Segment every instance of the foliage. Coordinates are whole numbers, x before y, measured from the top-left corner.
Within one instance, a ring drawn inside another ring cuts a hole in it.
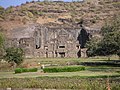
[[[6,14],[12,13],[13,11],[13,6],[9,6],[11,7],[8,7],[5,11]]]
[[[44,12],[33,9],[31,9],[30,12],[34,15],[38,15],[42,16],[44,14],[42,13]]]
[[[119,31],[120,31],[120,19],[119,15],[117,16],[118,15],[114,16],[111,20],[106,21],[105,25],[102,27],[101,31],[102,35],[103,35],[114,32]]]
[[[117,8],[120,8],[120,2],[113,2],[112,5]]]
[[[1,17],[4,12],[4,9],[1,5],[0,7],[0,11]]]
[[[101,32],[102,38],[101,38],[98,40],[92,40],[89,42],[87,44],[88,51],[87,52],[89,56],[102,55],[106,56],[107,55],[118,54],[119,56],[120,46],[120,18],[117,16],[115,16],[112,20],[106,23],[105,26],[102,27]]]
[[[31,69],[23,68],[16,68],[15,71],[15,73],[19,73],[30,72],[37,72],[39,70],[36,68],[29,68]]]
[[[2,33],[0,31],[0,48],[3,48],[4,41],[4,37]]]
[[[81,66],[77,67],[79,66],[75,66],[73,67],[63,67],[51,68],[44,68],[43,71],[46,72],[52,73],[53,72],[72,72],[85,70],[85,67],[79,67]]]
[[[4,9],[1,5],[0,7],[0,11],[3,11]]]
[[[3,13],[5,9],[1,6],[0,7],[0,14],[2,14]]]
[[[28,10],[27,15],[28,17],[32,18],[34,15],[30,12]]]
[[[18,65],[22,63],[23,61],[23,50],[21,48],[17,48],[11,47],[12,48],[7,48],[6,51],[6,55],[5,53],[4,59],[9,62],[13,62],[17,64]]]
[[[4,37],[2,33],[0,33],[0,59],[3,55],[4,49]]]
[[[102,52],[105,52],[100,54],[107,55],[117,54],[118,50],[120,50],[120,36],[119,38],[120,34],[120,30],[119,32],[112,32],[104,35],[104,36],[103,40],[99,43],[100,49]]]
[[[15,68],[15,73],[22,73],[22,69],[21,68],[17,68],[16,70]]]
[[[49,89],[53,88],[51,89],[67,89],[82,90],[106,90],[107,86],[107,78],[87,78],[71,77],[39,77],[37,78],[6,78],[0,79],[0,88],[5,88],[9,87],[14,88],[17,90],[19,90],[16,88],[32,88]],[[120,90],[120,83],[119,85],[120,78],[109,78],[110,81],[109,82],[111,89],[112,90]]]
[[[32,68],[27,71],[31,72],[37,72],[38,69],[36,68]]]
[[[88,48],[87,53],[88,56],[96,56],[98,52],[97,51],[99,46],[98,45],[100,38],[98,37],[92,37],[91,40],[86,43],[86,47]]]
[[[0,18],[4,19],[4,14],[3,16],[4,12],[4,9],[1,5],[0,7]]]

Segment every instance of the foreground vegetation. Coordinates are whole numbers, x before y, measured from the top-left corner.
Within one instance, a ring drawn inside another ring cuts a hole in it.
[[[85,67],[76,66],[70,67],[66,66],[68,67],[60,67],[54,68],[56,67],[52,68],[44,68],[43,71],[46,72],[52,73],[55,72],[72,72],[81,71],[85,70]]]
[[[72,89],[87,90],[107,90],[108,86],[109,88],[110,86],[111,90],[120,90],[120,78],[108,78],[110,79],[106,78],[88,78],[72,77],[40,77],[36,78],[18,78],[20,79],[16,78],[2,79],[0,79],[0,88],[4,88],[8,87],[15,88],[37,88],[46,89],[44,88],[49,89]]]
[[[102,27],[101,32],[101,37],[97,37],[97,36],[90,39],[90,41],[86,44],[88,45],[86,45],[88,49],[87,52],[88,56],[107,56],[115,54],[119,56],[120,58],[120,17],[119,15],[117,16],[118,15],[114,16],[111,20],[108,20],[106,24]]]
[[[19,73],[30,72],[37,72],[38,69],[36,68],[29,68],[31,69],[23,68],[16,68],[15,71],[15,73]]]
[[[1,63],[0,67],[1,65],[5,66],[0,68],[1,69],[0,76],[0,88],[9,88],[7,87],[16,88],[32,88],[51,89],[70,89],[89,90],[107,90],[108,85],[111,89],[112,90],[119,90],[120,88],[119,82],[120,80],[120,70],[118,57],[114,56],[111,57],[112,60],[107,60],[107,57],[102,57],[84,58],[44,58],[28,59],[24,60],[23,64],[20,66],[16,66],[18,67],[22,67],[26,64],[35,63],[40,63],[40,65],[38,65],[38,71],[36,72],[31,72],[21,73],[15,74],[14,69],[15,68],[11,68],[11,70],[8,65],[7,67],[7,62]],[[85,70],[83,71],[71,72],[59,72],[47,73],[49,72],[44,73],[40,67],[41,63],[45,65],[45,68],[50,68],[69,67],[77,67],[75,66],[81,67],[85,67]],[[31,66],[34,67],[36,66]],[[69,66],[68,64],[69,62]],[[119,66],[116,66],[117,65]],[[5,67],[6,66],[6,69]]]

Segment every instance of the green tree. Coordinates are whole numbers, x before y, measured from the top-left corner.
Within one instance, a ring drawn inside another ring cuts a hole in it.
[[[4,51],[6,51],[6,53],[4,57],[4,59],[10,63],[16,63],[18,65],[22,63],[23,61],[23,50],[21,48],[17,48],[11,47],[12,48],[8,48]]]
[[[117,54],[120,58],[120,18],[116,16],[112,19],[112,20],[106,23],[105,26],[102,27],[101,31],[101,35],[102,37],[98,40],[97,41],[91,40],[91,41],[87,43],[88,51],[87,53],[93,56],[96,55],[101,55],[108,56],[113,54]],[[92,54],[89,53],[92,51]]]
[[[100,39],[97,37],[92,37],[86,44],[87,49],[88,47],[87,54],[89,56],[96,56],[98,52],[97,51],[99,46],[98,45]]]
[[[101,55],[106,55],[104,56],[108,55],[107,56],[114,54],[118,54],[118,52],[120,49],[120,32],[111,32],[106,34],[105,34],[104,38],[100,41],[102,42],[99,42],[100,49],[99,50],[101,53]]]
[[[3,20],[5,18],[5,14],[4,16],[5,12],[5,10],[1,5],[0,8],[0,20]]]
[[[4,37],[2,33],[0,31],[0,48],[3,48],[4,41]]]
[[[2,58],[4,50],[4,36],[0,31],[0,58]]]
[[[117,54],[119,57],[120,45],[120,17],[118,16],[114,16],[111,21],[107,22],[105,25],[105,27],[104,25],[101,31],[102,36],[103,34],[103,38],[100,43],[101,49],[101,51],[104,51],[104,54],[107,55]]]
[[[5,13],[8,14],[13,12],[13,8],[15,7],[11,6],[5,9]]]
[[[3,13],[5,9],[1,6],[0,7],[0,14],[2,14]]]

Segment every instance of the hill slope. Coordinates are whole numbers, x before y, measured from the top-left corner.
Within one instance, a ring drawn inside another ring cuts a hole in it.
[[[82,2],[33,2],[35,1],[30,2],[26,2],[26,4],[22,4],[21,6],[11,7],[5,9],[1,7],[0,8],[0,27],[1,27],[6,30],[10,30],[17,27],[21,27],[27,25],[31,23],[38,23],[43,25],[52,26],[50,27],[59,26],[68,26],[66,27],[72,26],[72,27],[76,25],[76,23],[81,22],[79,21],[84,20],[84,25],[91,28],[101,28],[101,27],[104,23],[106,19],[108,19],[114,15],[119,14],[120,12],[120,1],[118,0],[86,0]]]

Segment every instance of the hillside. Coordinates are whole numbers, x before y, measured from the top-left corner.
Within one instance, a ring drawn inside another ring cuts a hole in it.
[[[40,1],[34,2],[35,1],[30,2],[26,2],[26,3],[19,6],[14,7],[12,6],[6,9],[0,7],[0,27],[4,29],[5,30],[10,30],[14,28],[20,27],[33,23],[37,23],[48,26],[52,27],[59,26],[68,27],[72,27],[82,20],[84,20],[84,25],[91,28],[101,28],[101,27],[104,23],[106,19],[108,19],[114,15],[119,14],[120,12],[120,1],[118,0],[85,0],[81,2],[38,2]]]

